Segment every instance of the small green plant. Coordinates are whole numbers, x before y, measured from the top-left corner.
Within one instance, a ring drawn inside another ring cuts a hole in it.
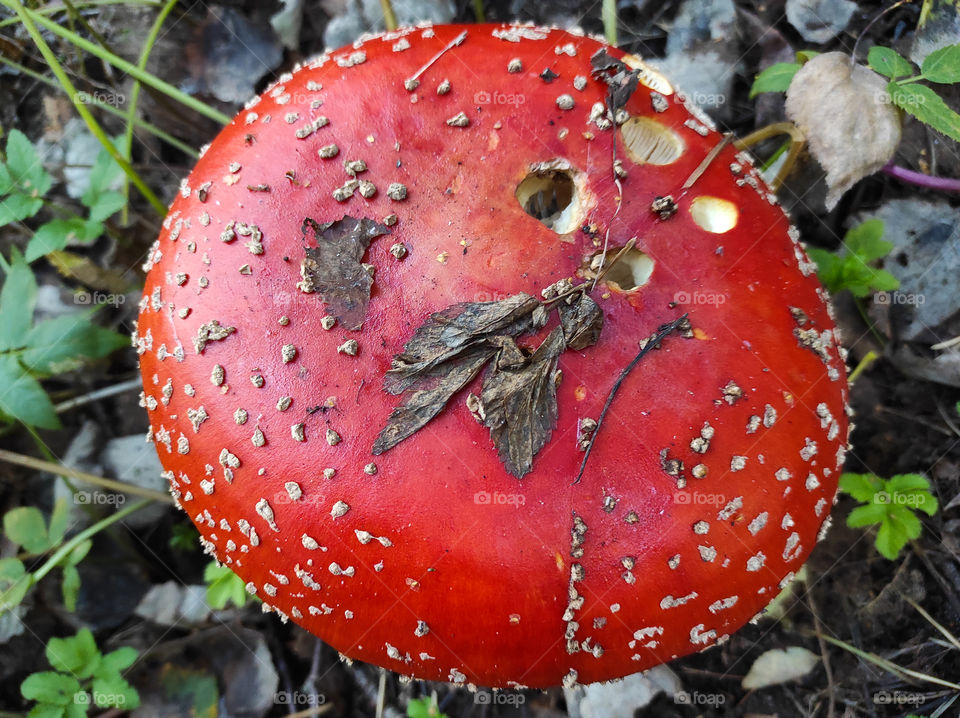
[[[52,219],[42,224],[34,231],[25,251],[26,262],[31,262],[51,252],[62,250],[69,241],[92,242],[101,236],[105,230],[103,222],[122,208],[127,203],[122,193],[109,190],[122,174],[122,170],[105,150],[101,150],[89,176],[89,186],[80,201],[87,211],[87,218],[58,209],[64,216]],[[45,170],[34,146],[21,131],[13,129],[8,138],[6,148],[6,161],[0,164],[0,227],[34,217],[44,205],[44,197],[52,185],[52,178]]]
[[[228,567],[213,561],[206,566],[204,573],[204,580],[207,585],[207,603],[213,608],[219,610],[224,609],[231,602],[238,607],[244,607],[249,597],[243,580]]]
[[[960,44],[950,45],[930,53],[922,62],[919,73],[915,73],[914,64],[890,48],[879,46],[872,47],[868,54],[867,61],[871,69],[889,80],[886,88],[892,102],[898,107],[933,129],[955,140],[960,141],[960,115],[948,106],[936,91],[927,85],[917,84],[921,81],[946,85],[960,82]],[[797,63],[776,63],[758,74],[751,88],[750,97],[763,92],[786,92],[794,76],[803,64],[818,53],[807,51],[797,53]]]
[[[817,248],[808,248],[807,252],[818,266],[818,276],[826,288],[833,294],[848,289],[855,297],[865,297],[873,292],[896,290],[899,286],[899,280],[887,271],[872,267],[871,263],[888,255],[894,245],[890,242],[882,239],[884,228],[883,220],[870,219],[851,229],[844,235],[843,244],[846,249],[844,255]]]
[[[31,506],[18,507],[6,512],[3,518],[3,528],[8,539],[29,553],[38,555],[53,551],[62,543],[66,533],[69,510],[66,500],[61,498],[56,504],[47,523],[39,509]],[[0,559],[0,613],[20,602],[31,584],[24,565],[18,558]],[[71,549],[59,564],[63,574],[61,587],[64,604],[68,611],[74,611],[80,587],[80,577],[77,566],[88,553],[93,543],[87,538]],[[4,591],[4,580],[13,581],[9,597]]]
[[[20,684],[23,697],[37,703],[28,714],[30,718],[74,718],[86,716],[91,705],[101,708],[117,708],[123,710],[132,710],[140,706],[139,693],[123,678],[122,673],[136,661],[139,652],[130,647],[122,647],[105,655],[99,650],[90,631],[84,628],[71,638],[51,638],[46,647],[46,658],[55,670],[31,674]]]
[[[839,488],[863,504],[854,509],[847,518],[847,526],[858,528],[879,524],[874,546],[888,560],[895,560],[908,541],[920,537],[923,524],[914,512],[919,510],[932,517],[938,508],[938,501],[930,492],[930,484],[927,478],[919,474],[901,474],[885,479],[869,474],[844,473],[840,478]]]
[[[436,694],[431,695],[433,696],[411,700],[407,706],[407,718],[448,718],[446,714],[441,712],[438,704]]]
[[[33,317],[37,291],[37,283],[34,274],[21,253],[14,248],[9,262],[0,255],[0,268],[5,276],[0,295],[0,386],[5,388],[0,394],[0,420],[10,421],[17,420],[28,425],[49,429],[60,428],[60,423],[53,405],[40,383],[41,379],[79,368],[85,361],[100,358],[127,344],[129,340],[118,333],[94,325],[89,319],[95,309],[81,314],[57,317],[34,324]]]

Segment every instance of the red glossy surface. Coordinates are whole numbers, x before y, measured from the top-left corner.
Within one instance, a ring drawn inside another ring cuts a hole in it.
[[[152,428],[180,502],[201,530],[209,550],[244,578],[262,600],[350,656],[423,678],[493,685],[543,686],[614,678],[702,648],[740,627],[777,594],[780,581],[804,562],[830,509],[847,434],[845,369],[832,340],[820,355],[797,340],[794,306],[822,341],[834,328],[817,282],[788,232],[789,222],[750,167],[728,147],[688,191],[680,187],[721,136],[698,125],[673,93],[659,114],[642,84],[626,107],[632,115],[652,117],[683,140],[684,153],[670,166],[637,165],[620,152],[627,172],[619,214],[611,166],[612,133],[587,122],[592,105],[605,97],[606,86],[591,78],[582,92],[572,87],[575,75],[591,76],[589,58],[602,45],[595,40],[543,29],[543,39],[502,40],[483,25],[439,27],[368,40],[286,77],[228,126],[207,150],[176,199],[151,261],[137,335]],[[397,400],[379,388],[392,357],[429,314],[454,302],[491,300],[522,291],[533,294],[580,269],[598,246],[580,229],[562,237],[524,212],[513,194],[533,163],[564,158],[581,174],[585,220],[618,247],[632,236],[655,263],[649,282],[631,295],[597,287],[606,323],[598,345],[562,355],[558,427],[522,482],[505,472],[484,428],[473,419],[460,395],[420,433],[378,458],[369,449]],[[364,260],[376,268],[374,289],[362,331],[322,330],[323,298],[299,291],[303,218],[326,222],[348,214],[380,220],[393,212],[400,218],[390,234],[374,240]],[[577,448],[578,421],[597,417],[616,377],[638,351],[638,341],[687,310],[695,337],[670,336],[629,375],[603,426],[582,482],[573,485],[583,454]],[[693,221],[688,208],[701,195],[731,200],[740,208],[736,227],[722,234],[708,233]],[[378,193],[337,203],[330,193],[349,179],[342,162],[362,158]],[[252,254],[244,236],[225,244],[219,236],[230,221],[258,225],[264,253]],[[468,38],[426,69],[414,94],[402,82],[464,29]],[[211,319],[236,331],[196,352],[192,339]],[[654,197],[676,196],[679,212],[665,221],[649,210]],[[660,464],[664,448],[684,463],[685,489]],[[689,448],[706,421],[716,430],[705,454]],[[571,554],[575,516],[586,525],[582,558]],[[219,460],[225,448],[240,460],[230,483]],[[300,140],[295,131],[322,114],[330,123]],[[777,415],[771,426],[748,427],[769,405]],[[407,185],[407,200],[387,198],[392,181]],[[732,380],[744,396],[730,404],[721,392]],[[336,352],[351,337],[360,343],[357,357]],[[195,431],[187,412],[202,407],[208,416]],[[559,110],[555,99],[566,92],[576,100],[573,110]],[[359,51],[366,61],[347,68],[336,62]],[[277,530],[254,508],[266,498]],[[466,128],[445,124],[462,110],[471,122]],[[338,156],[320,160],[316,151],[334,142]],[[409,249],[401,262],[388,253],[395,241]],[[222,387],[210,382],[216,364],[226,371]],[[546,66],[560,75],[550,84],[537,77]],[[709,468],[706,478],[692,478],[691,469],[700,462]],[[523,58],[523,72],[507,73],[511,58]],[[343,442],[328,446],[326,429],[338,431]],[[305,441],[295,441],[290,427],[303,423]],[[344,516],[330,516],[337,501],[350,505]],[[297,347],[293,361],[281,360],[285,344]],[[295,481],[303,495],[292,499],[286,483]],[[326,550],[304,548],[304,533]],[[453,88],[443,96],[435,90],[445,78]],[[285,412],[276,407],[283,395],[293,398]],[[238,408],[249,414],[242,426],[233,417]],[[570,42],[576,55],[556,53]]]

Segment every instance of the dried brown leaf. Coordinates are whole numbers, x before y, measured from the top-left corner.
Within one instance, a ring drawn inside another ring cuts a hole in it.
[[[584,292],[575,297],[573,302],[569,305],[564,302],[560,303],[559,309],[563,331],[567,347],[574,350],[580,350],[593,345],[598,341],[603,325],[603,313],[595,301]]]
[[[519,479],[531,470],[535,456],[550,438],[557,421],[556,372],[558,358],[566,347],[562,327],[556,327],[525,363],[519,366],[504,367],[499,361],[492,364],[485,375],[480,399],[486,426],[490,429],[491,438],[506,469]]]
[[[828,173],[826,179],[829,190],[826,199],[826,207],[832,210],[842,195],[860,179],[881,169],[893,156],[901,136],[901,118],[886,89],[887,80],[866,67],[852,63],[849,56],[840,52],[831,52],[818,55],[810,60],[796,73],[787,91],[786,114],[807,137],[811,153]]]
[[[329,313],[336,318],[346,329],[359,330],[364,320],[373,282],[371,275],[360,262],[373,239],[391,232],[386,226],[368,218],[359,219],[346,215],[342,219],[320,224],[309,218],[305,219],[301,228],[305,245],[313,240],[315,247],[306,247],[301,270],[303,275],[302,288],[320,293]]]

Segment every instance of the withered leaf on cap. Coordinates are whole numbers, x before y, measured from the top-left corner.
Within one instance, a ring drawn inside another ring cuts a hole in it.
[[[556,327],[532,355],[523,364],[503,366],[498,360],[493,361],[485,374],[480,398],[485,425],[490,429],[491,438],[506,469],[519,479],[531,470],[534,458],[551,437],[557,421],[556,371],[559,357],[566,347],[562,328]]]
[[[415,332],[384,377],[384,391],[396,395],[407,393],[405,399],[392,412],[371,449],[378,456],[420,430],[444,408],[453,395],[465,387],[490,361],[479,400],[484,421],[506,469],[518,479],[530,471],[536,454],[551,437],[557,418],[556,387],[554,381],[558,358],[567,347],[582,349],[596,342],[603,324],[602,311],[585,293],[570,297],[571,305],[560,303],[561,326],[556,326],[536,351],[529,355],[515,343],[515,337],[533,332],[545,326],[550,312],[539,300],[523,292],[496,302],[457,303],[431,315]]]
[[[639,70],[631,70],[625,63],[612,57],[605,49],[601,49],[591,57],[592,73],[596,78],[606,82],[609,88],[607,102],[609,110],[613,113],[624,107],[637,88],[639,81]]]
[[[342,219],[320,224],[310,218],[305,219],[301,229],[305,245],[314,240],[315,247],[305,246],[305,257],[301,265],[302,281],[300,287],[306,291],[320,292],[328,310],[346,329],[357,330],[362,327],[374,279],[360,261],[372,241],[379,236],[391,233],[387,227],[369,218],[358,219],[346,214]]]

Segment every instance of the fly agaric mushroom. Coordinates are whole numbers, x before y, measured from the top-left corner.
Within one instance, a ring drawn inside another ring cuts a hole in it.
[[[252,100],[210,145],[181,187],[152,251],[136,335],[151,429],[175,499],[197,524],[206,550],[237,573],[264,605],[316,634],[348,656],[421,678],[493,686],[546,686],[613,679],[722,642],[765,606],[803,563],[828,521],[848,430],[845,367],[826,297],[788,219],[747,156],[731,147],[689,100],[640,60],[585,36],[534,26],[479,25],[408,28],[364,39],[300,67]]]

